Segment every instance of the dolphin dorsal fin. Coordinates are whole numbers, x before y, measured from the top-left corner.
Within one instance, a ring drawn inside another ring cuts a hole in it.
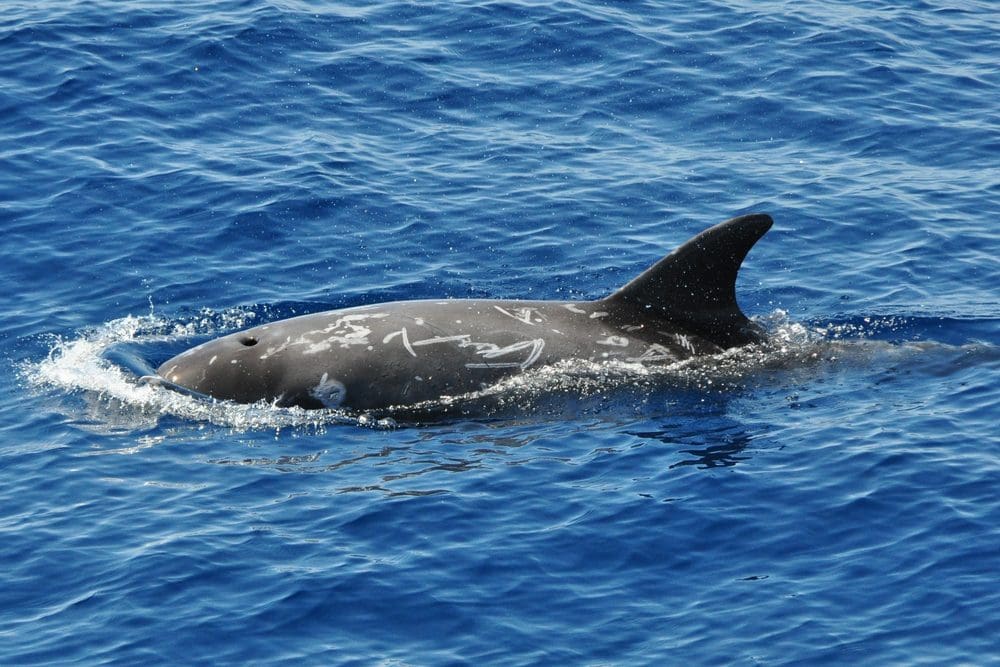
[[[741,311],[736,300],[735,283],[740,266],[750,249],[772,226],[772,218],[765,214],[749,214],[725,221],[698,234],[601,302],[610,308],[639,308],[649,317],[655,317],[685,328],[724,348],[761,341],[761,330],[751,323]]]

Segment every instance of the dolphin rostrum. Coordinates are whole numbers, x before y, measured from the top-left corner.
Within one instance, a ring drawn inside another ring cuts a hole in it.
[[[405,406],[480,390],[514,374],[566,360],[609,361],[647,365],[663,364],[762,341],[763,331],[742,313],[736,301],[735,280],[746,254],[773,224],[768,214],[750,214],[728,220],[698,234],[610,296],[594,301],[421,300],[383,303],[317,313],[261,325],[204,343],[165,361],[147,381],[191,394],[245,403],[264,401],[280,407],[370,409]]]

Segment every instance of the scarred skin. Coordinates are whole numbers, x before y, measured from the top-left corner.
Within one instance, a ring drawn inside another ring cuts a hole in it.
[[[509,376],[565,360],[610,361],[644,364],[663,364],[760,340],[759,331],[743,316],[735,302],[735,276],[746,253],[772,223],[767,215],[738,217],[703,232],[607,299],[582,302],[474,300],[435,300],[392,302],[317,313],[258,326],[202,344],[163,363],[150,381],[214,398],[245,403],[264,401],[281,406],[364,410],[405,405],[477,391]]]
[[[216,398],[246,403],[263,399],[281,405],[366,409],[412,403],[479,390],[511,374],[569,359],[647,363],[663,363],[720,350],[719,346],[662,321],[643,319],[633,308],[610,309],[600,302],[455,300],[396,302],[324,312],[260,326],[206,343],[165,362],[157,372],[170,382]]]

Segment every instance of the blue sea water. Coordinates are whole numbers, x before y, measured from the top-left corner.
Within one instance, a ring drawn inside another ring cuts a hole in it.
[[[0,368],[0,664],[995,664],[1000,661],[1000,137],[1000,13],[993,2],[697,2],[693,3],[224,1],[214,2],[11,1],[0,7]],[[699,230],[748,210],[770,212],[777,224],[749,255],[738,284],[740,303],[775,340],[766,353],[709,358],[684,383],[582,374],[531,378],[505,392],[510,409],[489,418],[392,425],[336,414],[204,403],[135,383],[139,375],[197,341],[291,315],[388,300],[451,297],[589,299],[605,296]]]

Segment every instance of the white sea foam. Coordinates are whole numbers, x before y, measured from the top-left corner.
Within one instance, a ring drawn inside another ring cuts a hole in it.
[[[333,410],[308,411],[297,408],[279,408],[263,403],[248,405],[198,399],[157,386],[139,383],[139,376],[109,360],[106,355],[111,348],[124,344],[173,344],[197,337],[212,336],[247,326],[256,316],[253,311],[239,309],[217,314],[207,310],[187,321],[171,321],[155,315],[123,317],[83,331],[78,336],[53,339],[48,355],[41,362],[24,364],[20,371],[28,385],[40,391],[51,389],[84,397],[89,426],[102,425],[110,429],[125,428],[129,429],[152,428],[163,418],[172,417],[196,423],[208,423],[231,428],[236,431],[291,428],[321,428],[334,423],[361,423],[358,419]],[[363,426],[392,427],[392,421],[368,419]]]
[[[464,406],[462,414],[488,414],[499,407],[528,406],[543,396],[589,397],[619,390],[632,392],[679,388],[710,392],[727,392],[759,382],[774,370],[811,368],[823,363],[870,362],[873,355],[915,354],[925,350],[926,345],[912,344],[898,345],[862,339],[868,330],[894,326],[885,320],[855,325],[805,326],[778,309],[758,322],[768,331],[768,343],[726,350],[716,354],[661,362],[568,360],[516,374],[478,391],[363,415],[352,414],[335,409],[313,411],[296,408],[279,408],[264,402],[244,405],[187,396],[159,386],[140,383],[138,374],[110,360],[108,351],[121,346],[175,346],[244,328],[257,319],[256,311],[238,308],[220,313],[205,310],[186,320],[170,320],[154,314],[119,318],[67,338],[53,338],[47,357],[40,362],[23,364],[21,371],[28,384],[40,391],[53,390],[85,398],[88,423],[132,430],[155,427],[161,419],[171,417],[194,423],[219,425],[237,430],[297,428],[323,428],[334,423],[386,428],[396,426],[392,416],[410,415],[409,420],[433,419],[437,414],[453,413],[457,406]]]

